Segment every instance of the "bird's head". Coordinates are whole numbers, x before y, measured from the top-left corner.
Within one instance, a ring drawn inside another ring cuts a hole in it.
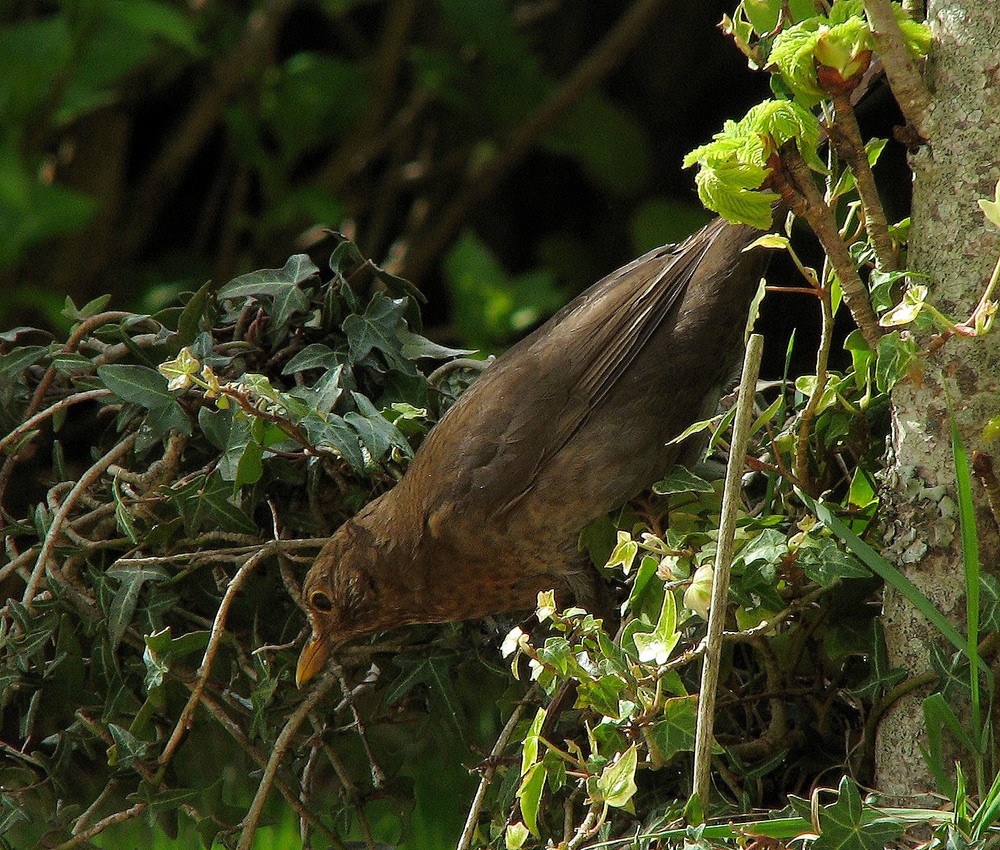
[[[323,547],[305,579],[302,592],[302,601],[312,628],[312,634],[301,653],[296,670],[296,684],[300,687],[323,668],[333,649],[347,641],[373,633],[383,627],[379,588],[372,572],[377,565],[378,551],[367,532],[350,521],[343,525]]]

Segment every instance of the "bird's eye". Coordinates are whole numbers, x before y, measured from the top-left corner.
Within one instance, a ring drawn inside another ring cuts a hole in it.
[[[328,612],[332,610],[332,603],[328,595],[322,591],[316,589],[310,596],[310,603],[313,607],[321,612]]]

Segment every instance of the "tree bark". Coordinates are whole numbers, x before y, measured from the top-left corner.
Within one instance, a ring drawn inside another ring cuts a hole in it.
[[[929,144],[912,156],[914,191],[909,267],[930,276],[934,303],[959,322],[968,317],[982,294],[1000,250],[1000,232],[983,218],[976,199],[992,197],[1000,172],[1000,5],[994,0],[929,0],[927,18],[937,40],[924,72],[933,97],[927,121]],[[962,557],[950,431],[949,404],[968,451],[997,452],[997,446],[983,443],[982,428],[988,419],[1000,412],[1000,332],[979,339],[951,338],[927,363],[922,382],[906,381],[892,393],[892,457],[885,487],[885,553],[964,633],[965,611]],[[887,712],[880,723],[876,749],[877,785],[890,800],[911,802],[935,788],[919,748],[927,739],[921,705],[927,690],[903,698]],[[886,588],[883,622],[891,663],[917,675],[930,669],[931,644],[944,643],[929,623],[900,596]],[[981,490],[974,490],[982,569],[1000,573],[1000,534]]]

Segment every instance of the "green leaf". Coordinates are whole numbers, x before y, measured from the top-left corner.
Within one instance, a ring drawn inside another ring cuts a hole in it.
[[[605,675],[593,681],[582,681],[578,688],[576,708],[591,708],[612,719],[620,719],[619,696],[627,687],[627,683],[618,676],[612,675]]]
[[[521,850],[530,833],[528,828],[523,822],[518,822],[507,826],[505,833],[505,846],[506,850]]]
[[[544,790],[547,772],[543,763],[539,762],[532,766],[522,778],[517,794],[521,807],[521,811],[525,824],[532,835],[539,838],[539,833],[537,820],[542,794]]]
[[[614,762],[606,766],[597,780],[597,787],[601,800],[611,806],[619,808],[625,807],[636,793],[637,789],[634,779],[638,761],[637,746],[634,744]]]
[[[238,506],[229,499],[232,490],[216,471],[208,478],[198,500],[198,512],[202,523],[215,524],[226,530],[256,535],[260,530],[250,517]]]
[[[113,651],[117,648],[126,630],[130,625],[138,603],[139,594],[146,581],[159,582],[168,579],[169,575],[162,567],[156,566],[125,565],[111,567],[106,574],[119,581],[119,586],[112,599],[108,614],[107,625]]]
[[[670,495],[692,493],[711,493],[715,491],[712,484],[699,477],[682,465],[675,465],[664,479],[654,484],[652,488],[654,493],[661,495]]]
[[[223,480],[233,482],[235,490],[247,484],[256,483],[263,475],[262,455],[263,449],[254,431],[254,422],[260,420],[252,420],[246,416],[237,414],[232,419],[224,452],[219,461],[218,470]]]
[[[135,761],[140,760],[145,756],[147,749],[147,744],[137,738],[129,731],[113,723],[108,723],[108,729],[114,742],[107,750],[108,765],[124,768],[131,767]]]
[[[888,392],[898,383],[909,375],[911,370],[917,367],[921,362],[918,345],[911,338],[902,338],[896,330],[879,337],[876,347],[876,368],[875,372],[876,386],[880,392]]]
[[[444,346],[434,342],[421,335],[404,329],[397,334],[401,342],[401,352],[404,357],[410,360],[425,358],[440,359],[446,359],[474,354],[476,349],[457,349]]]
[[[1000,181],[997,182],[995,189],[994,200],[983,199],[979,199],[978,203],[982,210],[985,217],[996,227],[1000,229]]]
[[[282,374],[290,374],[311,369],[335,369],[341,362],[337,354],[327,345],[315,343],[307,346],[292,357],[285,365],[282,370]]]
[[[155,370],[144,366],[128,364],[111,364],[98,367],[97,372],[106,387],[124,401],[137,404],[148,409],[159,408],[174,404],[174,396],[168,391],[166,378]]]
[[[914,321],[922,311],[928,294],[928,288],[925,284],[910,285],[905,292],[901,302],[880,317],[879,324],[883,327],[896,327],[908,324]]]
[[[617,544],[611,553],[605,566],[609,569],[620,566],[624,574],[628,575],[631,570],[635,558],[638,553],[638,544],[627,531],[619,530],[617,534]]]
[[[664,593],[662,609],[656,625],[652,633],[644,633],[638,632],[634,634],[634,640],[640,662],[661,665],[665,664],[669,658],[670,654],[680,639],[680,634],[676,628],[676,603],[672,592],[668,591]]]
[[[888,847],[903,833],[903,825],[896,819],[884,816],[876,810],[868,809],[863,805],[857,787],[852,780],[845,776],[841,779],[836,802],[820,807],[818,812],[820,836],[811,846],[811,850],[883,850]]]
[[[402,356],[402,342],[398,333],[402,329],[405,304],[403,300],[392,300],[377,292],[372,298],[363,315],[351,314],[344,320],[343,331],[347,335],[352,363],[359,363],[368,358],[373,350],[381,352],[389,366],[409,374],[416,372],[412,363]]]
[[[316,446],[322,446],[334,449],[356,470],[361,471],[366,467],[357,430],[350,427],[340,416],[331,413],[324,416],[309,414],[303,419],[301,424],[305,429],[311,443]]]
[[[828,585],[834,578],[867,578],[871,576],[870,571],[855,557],[841,550],[834,541],[827,538],[807,538],[807,542],[798,549],[796,562],[805,572],[808,578],[823,586]]]
[[[359,393],[351,392],[359,412],[350,411],[343,416],[344,421],[355,428],[374,459],[379,460],[386,454],[391,446],[397,447],[407,458],[412,457],[413,451],[409,444],[397,428],[378,411],[367,397]]]
[[[21,373],[47,355],[49,350],[46,346],[23,346],[15,349],[0,357],[0,377],[8,379]]]
[[[522,746],[521,764],[520,773],[523,777],[527,770],[538,761],[539,739],[539,734],[546,716],[546,711],[545,707],[539,707],[525,735]]]
[[[219,299],[238,301],[253,297],[270,299],[272,303],[271,323],[268,329],[268,338],[273,343],[283,338],[294,314],[308,310],[310,306],[309,298],[299,285],[317,275],[319,270],[306,254],[298,254],[290,257],[282,269],[263,269],[239,276],[223,287],[218,294]]]
[[[694,752],[698,696],[693,695],[669,699],[664,703],[662,719],[656,722],[650,729],[650,738],[651,756],[655,756],[655,765],[661,766],[667,763],[679,752]]]

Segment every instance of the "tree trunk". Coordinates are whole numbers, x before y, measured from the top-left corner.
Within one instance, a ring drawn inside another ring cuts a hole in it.
[[[914,193],[909,267],[930,276],[933,303],[958,321],[967,318],[979,300],[1000,251],[1000,233],[984,219],[976,199],[992,197],[1000,172],[1000,4],[995,0],[929,0],[927,18],[937,40],[926,67],[926,81],[933,95],[928,134],[931,140],[912,157]],[[981,339],[953,338],[927,362],[922,382],[905,381],[893,391],[892,458],[885,490],[885,553],[964,632],[965,613],[962,558],[950,433],[949,403],[969,452],[998,450],[982,441],[982,426],[1000,411],[1000,332]],[[900,700],[885,714],[879,727],[876,756],[878,787],[890,798],[908,802],[935,788],[919,748],[927,740],[921,704],[928,691],[918,691]],[[899,595],[886,588],[883,621],[891,663],[917,675],[931,669],[930,645],[945,643],[930,624]],[[974,484],[982,569],[1000,573],[1000,535],[979,486]]]

